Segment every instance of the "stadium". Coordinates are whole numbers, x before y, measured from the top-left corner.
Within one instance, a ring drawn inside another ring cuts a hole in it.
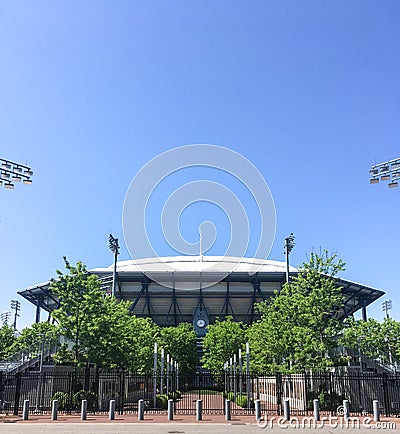
[[[286,262],[248,258],[201,256],[184,256],[118,261],[116,269],[116,289],[115,294],[118,299],[132,301],[131,312],[139,317],[151,317],[159,326],[170,326],[185,322],[192,323],[199,337],[205,335],[207,325],[215,322],[216,318],[222,319],[231,315],[234,320],[250,324],[260,317],[254,305],[271,297],[277,291],[281,289],[286,280]],[[336,284],[342,288],[345,303],[338,314],[339,319],[343,319],[361,310],[363,319],[367,319],[367,307],[385,293],[382,291],[365,285],[336,277]],[[50,281],[29,287],[17,293],[37,307],[35,321],[39,323],[42,310],[50,314],[58,305],[58,299],[49,291]],[[99,277],[104,291],[111,294],[113,283],[113,265],[103,268],[94,268],[89,271]],[[299,270],[290,266],[290,274],[295,276]]]

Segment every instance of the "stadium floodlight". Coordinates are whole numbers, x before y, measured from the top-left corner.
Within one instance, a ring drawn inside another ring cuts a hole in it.
[[[17,317],[20,317],[19,312],[21,309],[21,303],[17,300],[11,300],[11,306],[10,304],[11,309],[15,311],[14,316],[14,321],[13,325],[15,332],[17,329]]]
[[[392,310],[392,300],[387,300],[382,303],[382,309],[385,313],[386,314],[386,318],[389,318],[389,314],[388,312],[391,308]]]
[[[370,184],[376,184],[380,181],[390,181],[387,187],[392,188],[398,187],[398,182],[400,179],[400,158],[396,158],[396,159],[373,165],[369,171],[369,173],[371,176],[370,180]]]
[[[285,238],[285,242],[284,251],[286,258],[286,282],[289,283],[289,256],[295,244],[294,240],[295,240],[294,234],[292,233],[291,232],[290,236]]]
[[[8,325],[8,322],[11,316],[11,313],[9,312],[5,312],[0,315],[1,322],[5,325]]]
[[[10,179],[15,182],[21,182],[28,185],[32,184],[32,180],[33,172],[30,167],[1,158],[0,159],[1,164],[0,167],[0,185],[3,185],[4,181],[4,187],[8,189],[14,189],[14,185]]]
[[[110,249],[114,254],[114,260],[113,277],[112,294],[115,298],[116,290],[116,276],[117,260],[119,252],[119,245],[118,238],[114,238],[112,234],[110,234],[109,237],[109,244],[108,244]]]

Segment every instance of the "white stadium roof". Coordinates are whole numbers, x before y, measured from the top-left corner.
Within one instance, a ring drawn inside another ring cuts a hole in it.
[[[259,259],[255,258],[248,258],[220,256],[173,256],[171,257],[161,257],[120,261],[117,264],[117,272],[170,272],[173,270],[185,272],[209,272],[228,273],[232,272],[249,273],[259,272],[263,273],[270,272],[286,273],[286,263],[280,261]],[[96,268],[89,270],[94,273],[101,273],[112,272],[113,264],[105,268]],[[290,267],[290,272],[294,273],[298,271],[295,267]]]

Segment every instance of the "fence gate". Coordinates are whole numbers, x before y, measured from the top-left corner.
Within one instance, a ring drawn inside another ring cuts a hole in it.
[[[179,378],[181,397],[175,404],[175,412],[178,414],[195,414],[196,410],[196,401],[201,398],[202,401],[203,414],[223,414],[224,410],[224,397],[225,387],[223,374],[214,374],[207,372],[196,372],[196,374],[186,378]]]

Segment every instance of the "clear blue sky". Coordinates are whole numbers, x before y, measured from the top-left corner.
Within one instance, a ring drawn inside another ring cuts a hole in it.
[[[400,156],[400,2],[396,0],[274,1],[39,1],[1,1],[0,11],[0,156],[32,166],[35,173],[33,186],[17,185],[14,191],[0,188],[0,279],[0,313],[9,310],[9,301],[16,296],[16,291],[52,278],[65,255],[73,262],[81,259],[89,268],[109,265],[113,259],[106,242],[109,232],[122,239],[122,210],[125,194],[135,173],[150,159],[167,150],[192,143],[210,143],[234,149],[253,162],[266,179],[275,200],[277,216],[276,240],[269,258],[283,260],[283,238],[293,231],[297,239],[291,262],[296,266],[307,259],[307,252],[323,247],[336,252],[348,263],[343,277],[382,289],[393,302],[392,316],[400,320],[400,301],[398,277],[400,236],[398,230],[400,189],[388,189],[386,185],[369,185],[368,170],[371,164]],[[34,309],[23,301],[21,327],[34,320]],[[382,319],[381,300],[368,313]],[[125,246],[119,259],[130,259]],[[190,220],[185,227],[191,237]]]

